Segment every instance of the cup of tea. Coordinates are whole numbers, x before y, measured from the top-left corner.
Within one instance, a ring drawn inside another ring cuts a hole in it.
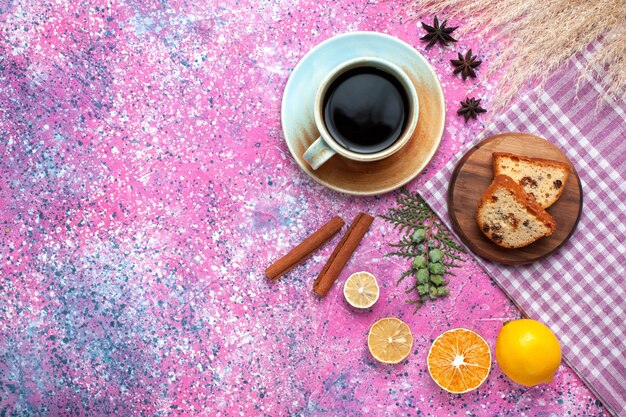
[[[409,141],[417,125],[419,110],[419,103],[417,93],[411,80],[401,68],[386,60],[374,57],[361,57],[343,63],[332,70],[324,79],[318,88],[314,104],[314,112],[315,120],[320,136],[304,153],[304,158],[315,171],[334,155],[339,154],[351,160],[364,162],[380,160],[389,157],[398,151]]]

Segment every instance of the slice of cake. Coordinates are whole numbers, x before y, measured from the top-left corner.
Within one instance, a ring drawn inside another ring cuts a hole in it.
[[[563,192],[570,170],[570,164],[557,161],[536,158],[532,158],[506,153],[493,153],[493,166],[494,176],[501,175],[506,175],[513,179],[529,194],[533,195],[539,204],[544,208],[549,207],[556,202]]]
[[[510,177],[498,174],[482,196],[477,213],[477,222],[481,231],[491,240],[498,245],[507,248],[518,248],[531,244],[542,237],[551,235],[556,227],[556,222],[537,202],[533,197],[525,193],[523,189]]]

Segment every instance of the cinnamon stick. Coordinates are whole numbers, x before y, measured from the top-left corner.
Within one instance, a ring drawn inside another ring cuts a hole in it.
[[[276,261],[265,270],[265,275],[271,280],[277,279],[302,262],[312,254],[317,249],[330,239],[342,228],[345,223],[339,216],[336,216],[321,227],[283,257]]]
[[[368,214],[360,212],[356,217],[339,243],[336,247],[322,270],[315,281],[313,288],[314,292],[323,297],[327,294],[369,228],[374,218]]]

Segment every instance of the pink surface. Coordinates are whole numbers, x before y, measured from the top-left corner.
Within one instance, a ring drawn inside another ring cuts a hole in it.
[[[256,415],[354,416],[417,415],[535,416],[602,415],[606,412],[571,370],[562,365],[553,383],[529,389],[510,383],[495,364],[486,383],[476,392],[455,396],[441,391],[430,379],[424,361],[433,338],[451,327],[467,327],[483,335],[492,348],[501,323],[519,317],[519,312],[471,259],[457,273],[449,298],[425,305],[416,315],[405,302],[404,286],[393,285],[405,265],[397,259],[382,258],[396,234],[378,218],[328,296],[320,301],[311,291],[312,283],[339,237],[277,283],[269,284],[262,274],[266,266],[337,212],[349,223],[360,210],[379,215],[394,204],[394,194],[371,198],[348,197],[323,188],[301,172],[289,154],[280,129],[280,98],[290,71],[310,48],[334,35],[357,30],[375,30],[396,36],[422,51],[441,77],[449,112],[443,143],[429,168],[407,188],[416,190],[481,130],[487,117],[464,124],[455,114],[458,102],[467,95],[491,99],[493,82],[483,76],[498,51],[466,37],[454,46],[425,51],[416,22],[405,22],[402,7],[389,2],[244,2],[228,0],[223,4],[174,1],[166,3],[127,0],[86,7],[75,2],[12,2],[0,7],[0,206],[2,271],[0,285],[0,415],[196,415],[217,416]],[[396,316],[408,322],[416,338],[412,355],[398,366],[376,364],[366,349],[368,326],[384,316]],[[343,301],[341,286],[350,273],[363,270],[375,273],[381,285],[381,300],[368,312],[355,312]],[[471,46],[483,61],[477,82],[451,76],[450,59]]]

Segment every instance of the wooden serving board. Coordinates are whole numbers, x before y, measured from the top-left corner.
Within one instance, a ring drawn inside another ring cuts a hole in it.
[[[521,264],[534,262],[551,254],[564,244],[573,233],[581,215],[583,196],[580,179],[571,162],[559,148],[542,138],[524,133],[506,133],[493,136],[481,142],[467,152],[456,166],[451,178],[448,191],[448,208],[453,227],[463,241],[475,254],[495,262],[506,264]],[[557,202],[547,209],[558,224],[552,236],[542,238],[532,244],[522,248],[514,249],[503,248],[493,243],[480,231],[475,218],[480,197],[493,179],[492,160],[492,152],[506,152],[525,156],[555,160],[568,163],[572,168],[563,193]]]

